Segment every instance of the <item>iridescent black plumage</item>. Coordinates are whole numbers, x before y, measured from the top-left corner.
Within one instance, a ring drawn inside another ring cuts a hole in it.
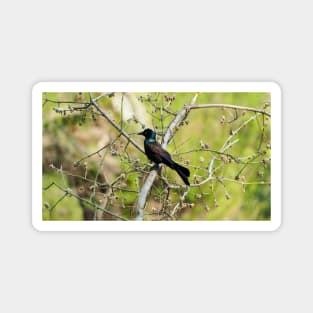
[[[185,183],[186,185],[190,185],[188,178],[190,175],[190,171],[186,168],[180,165],[173,161],[170,154],[164,149],[162,147],[156,140],[156,133],[150,129],[145,129],[144,131],[138,134],[145,136],[144,145],[145,152],[148,158],[155,163],[158,164],[162,163],[175,170],[179,175]]]

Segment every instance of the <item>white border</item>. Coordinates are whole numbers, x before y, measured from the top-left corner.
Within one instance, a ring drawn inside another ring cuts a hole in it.
[[[32,207],[32,223],[35,229],[41,231],[273,231],[278,229],[281,224],[281,90],[279,85],[273,82],[86,82],[41,82],[34,85],[32,92]],[[126,221],[42,221],[42,92],[81,92],[79,91],[90,92],[193,92],[271,92],[271,98],[271,167],[271,221]]]

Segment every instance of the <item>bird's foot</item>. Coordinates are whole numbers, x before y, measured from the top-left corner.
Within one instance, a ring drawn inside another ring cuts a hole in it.
[[[158,171],[160,167],[159,166],[158,164],[154,164],[151,168],[151,171],[154,170]]]

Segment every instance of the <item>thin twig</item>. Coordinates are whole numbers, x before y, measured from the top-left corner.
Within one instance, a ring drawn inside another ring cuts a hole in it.
[[[186,195],[187,196],[189,189],[186,189],[186,190],[181,197],[180,200],[175,206],[172,211],[170,215],[171,215],[172,218],[175,215],[178,208],[185,199]]]
[[[102,116],[120,133],[130,142],[141,152],[144,154],[145,153],[142,147],[135,141],[130,137],[128,133],[127,133],[122,129],[120,127],[110,116],[108,116],[96,102],[92,97],[90,93],[90,100],[92,104],[97,110],[100,114]]]
[[[111,212],[97,205],[97,204],[90,201],[77,195],[78,194],[73,193],[71,189],[68,188],[66,189],[62,187],[58,184],[54,182],[51,183],[51,184],[46,187],[43,188],[43,190],[47,190],[54,185],[55,186],[62,191],[67,195],[72,196],[94,207],[97,209],[102,211],[109,215],[118,219],[126,221],[127,219],[117,215],[117,214]]]
[[[271,114],[264,110],[258,109],[257,108],[240,106],[227,104],[201,104],[199,105],[195,105],[190,108],[190,109],[194,110],[194,109],[213,108],[229,108],[239,110],[250,111],[258,113],[261,113],[268,116],[269,117],[271,117]]]
[[[86,159],[91,157],[92,156],[96,154],[100,154],[98,153],[108,147],[111,143],[110,142],[104,146],[96,151],[92,153],[91,153],[84,157],[73,163],[74,167],[75,167],[79,166],[82,161]]]

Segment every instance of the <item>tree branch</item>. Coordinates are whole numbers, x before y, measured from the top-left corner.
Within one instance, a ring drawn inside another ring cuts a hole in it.
[[[90,99],[91,103],[97,110],[100,114],[102,116],[121,134],[130,142],[141,152],[144,154],[145,153],[144,151],[139,144],[130,137],[128,133],[127,133],[109,116],[108,116],[96,102],[92,97],[90,93]]]
[[[199,105],[194,105],[189,109],[194,109],[213,108],[228,108],[240,110],[256,112],[257,113],[261,113],[268,116],[269,117],[271,117],[271,114],[264,110],[259,109],[250,107],[246,107],[234,105],[226,104],[203,104]]]

